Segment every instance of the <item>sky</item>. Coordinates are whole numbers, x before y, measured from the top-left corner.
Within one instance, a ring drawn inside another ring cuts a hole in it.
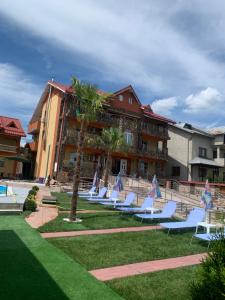
[[[150,104],[155,112],[171,118],[177,122],[188,122],[204,128],[210,128],[225,125],[225,0],[209,0],[122,0],[75,0],[58,1],[48,0],[0,0],[0,115],[5,115],[21,118],[25,131],[37,103],[45,87],[47,81],[52,78],[58,82],[69,84],[73,75],[81,79],[95,84],[101,89],[109,92],[113,92],[131,84],[143,104]]]

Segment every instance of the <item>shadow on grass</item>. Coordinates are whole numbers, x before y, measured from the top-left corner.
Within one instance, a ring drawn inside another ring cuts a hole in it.
[[[39,299],[70,300],[51,277],[41,264],[34,256],[13,230],[2,230],[0,233],[0,299],[5,300],[41,300]]]

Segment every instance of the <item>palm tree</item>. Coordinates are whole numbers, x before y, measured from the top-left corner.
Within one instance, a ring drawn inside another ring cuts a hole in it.
[[[106,151],[106,160],[105,164],[104,181],[104,186],[107,187],[108,185],[108,180],[111,167],[112,159],[112,153],[120,150],[124,150],[126,147],[126,143],[125,143],[123,131],[119,128],[114,128],[112,127],[107,129],[103,129],[102,134],[98,139],[96,143]]]
[[[96,86],[85,82],[80,81],[74,77],[72,79],[72,84],[74,92],[74,95],[77,100],[78,106],[76,113],[77,114],[77,118],[80,122],[80,128],[78,140],[77,145],[77,151],[76,162],[74,171],[73,186],[73,193],[71,202],[70,221],[76,220],[76,216],[78,195],[78,189],[80,181],[81,161],[81,157],[84,140],[87,127],[89,122],[96,120],[98,113],[101,112],[104,101],[105,103],[106,96],[100,95]]]

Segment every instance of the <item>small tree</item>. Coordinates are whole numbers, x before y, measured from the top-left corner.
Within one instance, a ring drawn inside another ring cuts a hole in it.
[[[223,235],[221,235],[219,240],[211,243],[213,243],[207,258],[204,259],[201,266],[199,268],[197,273],[197,277],[191,287],[191,295],[193,300],[213,300],[211,299],[220,300],[225,299],[225,239]]]
[[[77,118],[80,122],[80,128],[78,140],[77,145],[77,151],[76,162],[74,171],[73,186],[73,193],[71,202],[70,221],[76,220],[77,205],[78,195],[78,189],[80,181],[81,161],[81,157],[84,140],[87,127],[89,122],[96,120],[98,113],[100,113],[102,109],[103,104],[107,96],[100,95],[96,86],[85,82],[80,81],[74,77],[72,79],[72,84],[74,91],[74,95],[78,102],[77,114]]]
[[[96,144],[105,150],[106,154],[106,158],[104,174],[104,186],[107,187],[108,185],[108,180],[111,167],[112,157],[112,153],[121,150],[125,150],[126,148],[126,143],[125,143],[123,131],[119,128],[118,128],[110,127],[112,128],[103,129],[101,136],[95,141]]]

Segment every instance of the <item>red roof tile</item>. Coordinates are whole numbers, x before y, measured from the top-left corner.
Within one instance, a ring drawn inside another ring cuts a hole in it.
[[[154,113],[152,110],[150,105],[141,105],[141,103],[136,94],[132,86],[130,85],[112,94],[111,96],[117,95],[123,91],[128,90],[128,89],[132,91],[137,100],[140,105],[141,109],[143,109],[144,114],[157,120],[170,123],[175,124],[176,122],[172,120],[162,116]],[[61,84],[54,81],[48,81],[48,84],[60,90],[65,93],[73,93],[73,91],[74,91],[72,86],[66,85]],[[107,93],[101,90],[97,90],[100,95],[107,95]],[[110,95],[109,93],[108,95]]]
[[[170,123],[175,124],[176,122],[172,120],[162,116],[153,112],[145,111],[144,110],[144,114],[153,118],[159,120]]]
[[[24,137],[26,136],[21,124],[20,120],[18,119],[12,118],[10,117],[0,116],[0,134],[13,135],[13,136]]]

